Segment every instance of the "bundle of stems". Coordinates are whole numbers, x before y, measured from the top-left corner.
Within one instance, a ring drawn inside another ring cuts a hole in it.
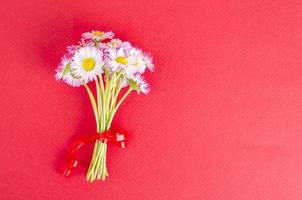
[[[111,125],[113,118],[117,111],[120,106],[125,99],[133,90],[133,88],[129,86],[126,92],[120,97],[120,93],[122,89],[124,77],[122,72],[115,72],[109,73],[109,71],[105,69],[105,75],[100,75],[95,79],[96,91],[96,98],[87,84],[84,85],[86,89],[91,102],[96,122],[96,130],[98,134],[101,134],[109,129]],[[108,175],[106,164],[107,140],[102,141],[96,140],[91,160],[86,176],[87,181],[92,182],[96,180],[105,180]]]

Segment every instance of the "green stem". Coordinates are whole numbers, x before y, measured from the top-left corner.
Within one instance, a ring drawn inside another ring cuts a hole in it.
[[[101,94],[102,96],[100,86],[98,82],[98,80],[96,77],[95,81],[96,85],[97,99],[97,106],[98,114],[98,118],[99,124],[98,131],[99,133],[102,128],[103,124],[104,123],[100,123],[101,121],[102,106],[101,105]]]
[[[109,110],[110,114],[112,113],[113,109],[116,104],[116,101],[119,93],[122,87],[121,83],[120,85],[120,80],[122,73],[120,72],[118,72],[115,78],[113,90],[113,93],[111,99],[111,104]]]
[[[97,157],[94,163],[94,166],[92,176],[92,177],[94,181],[97,177],[101,162],[102,158],[103,160],[104,150],[103,145],[105,144],[101,143],[103,142],[97,141],[99,148],[97,153]]]
[[[96,155],[98,151],[98,141],[96,141],[94,147],[92,158],[88,169],[86,177],[87,177],[87,181],[88,181],[92,182],[93,180],[91,176],[91,174],[92,174],[95,161]]]
[[[117,110],[121,104],[125,99],[133,90],[130,86],[127,91],[122,97],[119,101],[115,108],[111,114],[110,119],[107,125],[107,129],[110,127],[114,116]]]
[[[84,85],[88,93],[94,112],[96,118],[97,128],[98,133],[101,133],[110,128],[113,118],[118,109],[127,96],[134,90],[130,87],[117,103],[118,97],[122,87],[120,83],[122,75],[120,72],[114,72],[109,78],[109,71],[105,69],[105,76],[100,75],[98,80],[95,79],[96,83],[97,103],[88,85]],[[92,158],[89,168],[87,172],[87,180],[92,182],[98,179],[106,180],[104,179],[108,176],[107,169],[106,165],[107,147],[106,141],[102,142],[97,140],[94,147]]]
[[[97,132],[99,132],[99,125],[98,114],[98,110],[96,102],[94,97],[89,87],[85,84],[84,85],[85,87],[89,96],[93,109],[97,125]]]

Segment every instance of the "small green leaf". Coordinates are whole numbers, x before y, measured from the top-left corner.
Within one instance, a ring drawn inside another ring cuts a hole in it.
[[[68,63],[65,67],[62,73],[64,74],[62,75],[65,75],[69,72],[71,71],[70,63]]]
[[[129,86],[135,90],[139,89],[138,88],[138,85],[136,81],[132,80],[129,80]]]

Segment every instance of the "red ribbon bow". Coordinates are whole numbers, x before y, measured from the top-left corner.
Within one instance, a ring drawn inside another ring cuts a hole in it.
[[[66,168],[63,174],[64,174],[65,177],[69,176],[72,170],[73,169],[77,167],[78,163],[78,161],[75,156],[77,151],[83,146],[88,143],[93,142],[97,141],[95,140],[99,140],[102,142],[107,142],[107,141],[115,143],[118,147],[125,148],[125,143],[127,132],[121,132],[123,133],[117,132],[112,132],[110,129],[100,134],[98,133],[89,136],[83,137],[74,142],[68,152],[68,163]]]

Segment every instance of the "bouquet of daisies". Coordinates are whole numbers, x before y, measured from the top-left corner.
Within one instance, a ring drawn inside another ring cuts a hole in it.
[[[82,37],[78,45],[72,45],[67,47],[67,52],[62,58],[60,63],[56,71],[56,78],[74,87],[84,86],[88,94],[93,110],[96,122],[96,130],[99,137],[91,137],[95,144],[91,161],[86,176],[87,180],[92,182],[100,179],[104,180],[108,174],[106,166],[106,157],[107,143],[112,134],[107,132],[110,130],[112,121],[118,109],[127,96],[134,91],[146,94],[149,92],[149,86],[142,76],[147,69],[153,71],[154,67],[151,57],[139,49],[134,47],[128,41],[122,41],[118,39],[114,39],[114,32],[91,31],[82,34]],[[95,82],[96,91],[94,95],[88,83]],[[79,149],[86,141],[78,142],[72,153]],[[77,162],[73,159],[72,165],[67,171],[65,175],[69,174],[71,168],[76,166]],[[118,138],[118,134],[114,135]]]

